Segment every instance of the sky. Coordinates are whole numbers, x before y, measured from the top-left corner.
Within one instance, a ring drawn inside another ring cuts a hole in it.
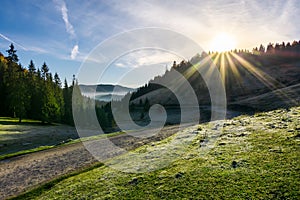
[[[270,42],[274,43],[283,41],[287,42],[300,39],[300,26],[298,21],[300,14],[300,5],[298,0],[248,0],[218,0],[214,1],[206,0],[118,0],[85,0],[1,0],[0,7],[0,50],[4,55],[10,43],[14,43],[21,63],[26,68],[31,60],[40,68],[45,61],[53,74],[57,72],[62,79],[66,78],[70,83],[73,74],[77,75],[82,65],[97,46],[114,37],[127,31],[150,27],[156,27],[171,30],[192,39],[206,51],[214,50],[216,41],[220,43],[220,38],[233,40],[229,46],[239,49],[251,49],[262,44],[266,45]],[[115,59],[110,65],[104,74],[99,78],[99,82],[104,83],[120,84],[131,87],[137,87],[145,83],[157,74],[163,74],[166,68],[170,68],[174,60],[181,61],[181,57],[170,52],[159,50],[144,50],[126,54]],[[95,84],[85,80],[84,84]],[[159,41],[162,43],[171,41]]]

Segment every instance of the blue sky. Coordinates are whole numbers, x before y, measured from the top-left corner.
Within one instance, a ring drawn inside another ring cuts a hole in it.
[[[0,50],[3,54],[12,41],[15,45],[22,65],[27,66],[31,58],[37,67],[40,67],[44,61],[48,64],[52,72],[58,72],[62,79],[66,78],[70,81],[73,74],[77,74],[82,62],[98,44],[115,35],[128,30],[147,27],[158,27],[165,28],[179,32],[194,40],[205,50],[210,50],[211,45],[220,32],[226,33],[235,39],[236,48],[251,49],[261,43],[265,45],[269,42],[291,41],[300,39],[300,26],[298,21],[300,14],[300,6],[298,0],[267,0],[263,1],[223,0],[212,1],[208,0],[159,0],[142,0],[112,0],[108,1],[94,0],[85,1],[81,0],[25,0],[1,0],[0,7]],[[130,55],[120,58],[120,62],[116,62],[103,79],[102,83],[118,83],[121,75],[134,71],[132,75],[125,78],[122,84],[127,86],[136,87],[144,83],[156,74],[164,73],[166,66],[170,67],[173,60],[180,60],[176,56],[157,51],[147,51]],[[144,73],[148,66],[149,73]],[[142,66],[146,67],[142,71]]]

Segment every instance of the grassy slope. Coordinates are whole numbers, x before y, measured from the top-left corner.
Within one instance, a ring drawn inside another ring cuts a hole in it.
[[[300,107],[288,111],[280,110],[263,113],[252,116],[242,116],[225,122],[223,130],[211,148],[206,151],[202,140],[213,132],[212,124],[200,125],[200,128],[192,127],[188,130],[197,134],[183,155],[169,165],[156,171],[136,174],[121,172],[108,167],[104,166],[64,179],[49,187],[41,187],[18,198],[19,199],[133,199],[187,199],[192,197],[202,199],[298,199],[300,195],[300,128],[299,124]],[[138,148],[134,152],[143,152],[151,156],[156,150],[161,150],[172,141],[183,139],[174,135],[164,141],[154,143]],[[129,160],[128,166],[138,165],[143,157],[143,155],[134,160]],[[120,156],[119,160],[127,160],[127,156]]]

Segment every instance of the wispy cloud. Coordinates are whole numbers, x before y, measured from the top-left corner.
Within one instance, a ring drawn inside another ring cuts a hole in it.
[[[70,36],[71,39],[76,41],[76,43],[78,42],[77,40],[77,36],[75,30],[73,26],[69,20],[68,9],[65,1],[63,0],[54,0],[54,1],[57,5],[61,13],[62,17],[63,20],[65,25],[66,31]],[[79,52],[79,48],[78,44],[77,44],[75,45],[74,45],[71,51],[70,56],[71,59],[74,60]]]
[[[74,45],[73,50],[72,48],[71,55],[70,56],[72,60],[74,60],[79,52],[79,46],[78,45]]]
[[[54,0],[54,1],[58,6],[61,12],[62,18],[65,24],[65,27],[68,34],[70,34],[71,39],[72,38],[76,38],[76,34],[73,26],[70,22],[69,20],[68,11],[65,1],[61,0]]]
[[[159,50],[138,50],[140,51],[135,51],[123,56],[120,58],[116,60],[115,65],[116,67],[125,68],[136,68],[153,65],[164,65],[162,66],[170,65],[175,61],[180,61],[183,59],[178,56],[168,52],[166,52]]]

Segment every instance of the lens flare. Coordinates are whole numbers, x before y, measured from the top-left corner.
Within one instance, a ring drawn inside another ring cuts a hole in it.
[[[210,49],[213,51],[222,52],[231,50],[236,48],[236,41],[234,37],[226,33],[221,33],[217,35],[212,41]]]

